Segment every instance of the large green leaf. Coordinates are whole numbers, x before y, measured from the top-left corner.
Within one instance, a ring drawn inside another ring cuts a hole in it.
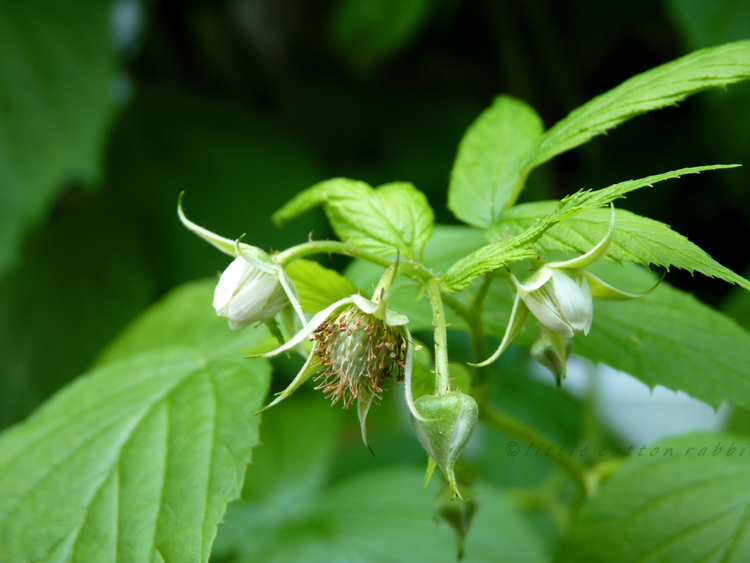
[[[668,268],[672,266],[692,272],[697,271],[709,277],[716,277],[750,290],[750,282],[713,260],[707,253],[683,236],[673,231],[665,224],[618,208],[616,214],[616,224],[612,242],[605,258],[619,262],[624,260],[648,266],[652,264]],[[572,218],[557,224],[544,234],[536,243],[543,251],[560,251],[586,253],[605,237],[610,223],[611,211],[602,209],[593,209],[584,211]],[[531,227],[537,219],[554,211],[557,201],[541,201],[517,206],[510,210],[497,225],[497,231],[516,235]]]
[[[110,30],[110,7],[107,3],[79,0],[63,3],[51,3],[40,0],[31,0],[23,2],[0,1],[0,142],[0,274],[16,258],[18,246],[29,225],[38,222],[66,181],[75,179],[89,182],[98,178],[104,138],[116,103],[113,93],[116,74],[116,60]]]
[[[637,563],[657,562],[668,563],[747,562],[750,545],[750,451],[746,439],[722,434],[695,434],[660,441],[626,461],[596,497],[584,505],[555,560],[560,563],[586,562]]]
[[[456,548],[447,525],[437,526],[432,515],[431,502],[435,492],[434,485],[428,493],[423,490],[424,470],[387,467],[334,484],[312,502],[304,502],[305,511],[290,509],[275,513],[283,519],[258,518],[257,513],[263,508],[256,505],[235,505],[227,518],[241,539],[234,547],[234,555],[227,560],[237,563],[260,561],[290,563],[315,561],[338,562],[361,561],[378,562],[455,561]],[[467,538],[465,551],[472,562],[533,562],[545,560],[540,543],[519,514],[511,508],[503,494],[490,485],[478,486],[482,504]]]
[[[469,128],[461,142],[452,171],[448,194],[448,206],[458,219],[476,227],[485,228],[499,220],[508,203],[520,192],[527,174],[522,171],[522,164],[537,146],[543,130],[541,119],[530,106],[509,96],[497,97],[492,106],[483,112]]]
[[[421,252],[432,234],[434,215],[425,196],[410,183],[396,182],[385,184],[374,189],[365,183],[344,178],[335,178],[317,184],[299,194],[274,214],[273,219],[275,223],[282,224],[316,206],[323,205],[333,228],[339,238],[367,250],[386,255],[392,255],[399,251],[409,258],[414,258]]]
[[[750,41],[739,41],[724,45],[701,50],[633,77],[608,92],[593,99],[575,110],[556,124],[543,135],[537,148],[524,163],[523,170],[527,171],[549,160],[559,154],[580,145],[629,119],[645,112],[676,104],[690,95],[714,87],[721,87],[750,78]]]
[[[588,336],[579,335],[574,338],[574,352],[597,363],[602,362],[631,374],[651,387],[658,384],[674,390],[681,390],[718,408],[723,401],[750,408],[750,334],[724,315],[699,302],[692,296],[662,283],[655,291],[642,299],[626,302],[595,302],[593,326]],[[602,261],[591,270],[615,287],[630,291],[642,291],[654,285],[656,278],[638,266],[627,264],[623,266]],[[487,305],[486,325],[495,337],[501,338],[507,325],[513,296],[506,284],[496,282],[492,287]],[[527,328],[517,340],[528,347],[534,342],[533,316]]]
[[[248,328],[237,332],[229,330],[226,318],[217,317],[212,306],[213,292],[217,280],[207,279],[184,284],[171,292],[158,303],[151,307],[125,329],[100,355],[98,365],[122,359],[147,351],[176,346],[187,346],[206,356],[215,357],[241,357],[259,349],[266,350],[274,347],[275,341],[265,328]]]
[[[651,186],[655,183],[689,174],[696,174],[703,171],[734,167],[731,165],[715,165],[709,166],[685,168],[636,180],[625,181],[599,190],[581,190],[564,198],[546,215],[538,218],[525,230],[517,235],[483,247],[456,262],[448,271],[445,278],[445,288],[449,291],[460,291],[482,275],[518,261],[533,257],[534,253],[533,244],[555,225],[574,216],[584,210],[598,208],[624,197],[627,193],[644,187]],[[743,279],[737,276],[731,282],[738,283]]]
[[[358,292],[358,288],[349,280],[334,270],[329,269],[314,261],[297,259],[287,267],[286,271],[294,282],[298,291],[301,306],[303,311],[314,314],[324,309],[333,303]]]
[[[197,296],[210,296],[210,285],[204,282],[178,291],[132,326],[119,343],[109,350],[109,361],[59,392],[26,421],[0,435],[0,553],[6,561],[206,561],[227,502],[239,496],[251,449],[258,441],[258,419],[251,415],[261,406],[269,385],[270,367],[264,360],[245,360],[239,349],[239,339],[210,310],[195,314],[185,308]],[[245,343],[251,344],[253,334],[262,336],[257,351],[268,337],[263,333],[244,332]],[[225,342],[215,330],[221,325]]]
[[[266,362],[247,363],[240,358],[210,359],[187,347],[156,350],[97,369],[62,391],[27,421],[9,430],[0,439],[0,550],[5,560],[82,561],[128,560],[137,561],[207,561],[217,525],[228,501],[238,497],[251,448],[257,441],[257,421],[251,414],[261,406],[271,373]]]

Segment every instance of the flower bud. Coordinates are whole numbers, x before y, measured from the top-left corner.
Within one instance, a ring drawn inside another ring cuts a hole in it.
[[[563,379],[566,377],[567,361],[572,351],[573,345],[573,341],[561,337],[557,334],[544,330],[542,336],[534,344],[531,349],[531,355],[540,363],[549,369],[555,377],[557,386],[560,387]]]
[[[469,499],[464,502],[457,502],[451,498],[452,494],[448,489],[444,489],[438,494],[433,502],[433,509],[437,517],[448,524],[454,532],[456,537],[458,551],[457,556],[457,560],[462,560],[465,554],[464,549],[464,543],[472,521],[481,504],[480,500],[472,490],[464,486],[464,493],[468,492],[467,497]]]
[[[287,305],[289,301],[276,273],[265,272],[239,255],[227,268],[222,275],[215,290],[213,305],[216,310],[217,315],[227,317],[231,330],[239,330],[253,323],[273,317]]]
[[[582,271],[574,269],[552,269],[544,266],[529,280],[517,286],[525,304],[536,318],[546,327],[560,335],[569,338],[578,333],[588,334],[593,320],[593,299],[587,276]]]
[[[472,436],[478,417],[478,407],[476,401],[470,396],[458,391],[454,391],[438,396],[424,395],[414,402],[417,411],[425,420],[420,420],[412,415],[412,424],[419,441],[441,470],[446,478],[454,496],[462,498],[457,489],[454,467],[462,451]]]

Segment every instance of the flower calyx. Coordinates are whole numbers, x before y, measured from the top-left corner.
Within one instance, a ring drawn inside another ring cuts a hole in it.
[[[269,322],[272,318],[291,304],[303,324],[305,324],[305,318],[300,306],[297,291],[291,279],[280,265],[275,262],[272,257],[259,248],[242,243],[241,238],[235,241],[224,238],[195,224],[186,217],[182,209],[182,193],[178,205],[178,215],[183,224],[190,230],[223,252],[235,258],[222,274],[215,290],[213,304],[217,315],[227,318],[231,330],[239,330],[259,321]]]
[[[413,346],[407,327],[408,318],[388,309],[385,304],[393,277],[390,273],[393,266],[382,276],[387,282],[376,289],[377,302],[355,294],[334,303],[314,316],[303,329],[281,346],[267,353],[248,357],[272,357],[295,347],[306,339],[312,340],[312,349],[304,365],[291,384],[260,412],[272,407],[289,396],[311,377],[318,383],[315,389],[321,389],[334,404],[340,401],[346,409],[356,400],[363,440],[367,446],[365,419],[372,403],[379,404],[386,380],[405,381],[405,387],[410,390],[412,366]],[[411,404],[409,392],[406,400]]]
[[[558,382],[565,376],[565,363],[570,353],[570,348],[566,342],[576,334],[581,333],[587,335],[593,323],[593,299],[623,301],[642,297],[652,292],[659,284],[640,294],[626,293],[610,286],[585,269],[599,262],[606,254],[611,244],[615,227],[615,210],[613,205],[608,231],[603,239],[588,252],[581,256],[570,260],[544,264],[522,283],[511,273],[510,278],[516,290],[514,303],[504,337],[495,353],[485,361],[475,365],[481,367],[497,359],[512,340],[521,330],[530,314],[534,315],[546,333],[532,352],[542,363],[553,371]]]

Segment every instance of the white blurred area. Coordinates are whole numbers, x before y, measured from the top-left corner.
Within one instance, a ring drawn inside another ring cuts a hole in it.
[[[626,444],[647,445],[662,438],[699,430],[721,430],[731,412],[731,406],[724,404],[717,410],[707,404],[680,391],[676,392],[658,385],[652,391],[648,386],[628,374],[605,365],[595,366],[590,362],[573,355],[569,360],[567,377],[562,384],[562,391],[579,398],[586,396],[589,385],[595,395],[598,414],[608,428]],[[556,383],[552,374],[534,360],[530,360],[533,364],[531,370],[535,377],[552,385]]]

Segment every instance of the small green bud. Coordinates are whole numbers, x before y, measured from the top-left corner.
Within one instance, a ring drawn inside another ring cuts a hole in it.
[[[550,331],[543,330],[542,335],[534,344],[531,349],[531,355],[540,363],[549,369],[555,377],[558,387],[560,387],[562,381],[566,376],[567,361],[571,354],[573,347],[573,342],[570,340]]]
[[[467,492],[468,500],[464,502],[457,502],[451,498],[453,496],[450,490],[444,489],[438,494],[433,502],[433,509],[438,519],[447,523],[453,530],[456,535],[457,546],[458,550],[457,559],[462,560],[465,554],[463,546],[472,521],[481,504],[480,500],[472,490],[464,486],[464,491]]]
[[[454,497],[462,498],[457,488],[454,467],[462,451],[471,438],[478,419],[478,407],[476,401],[470,396],[458,391],[454,391],[438,396],[424,395],[414,402],[417,412],[425,419],[421,420],[412,415],[412,424],[419,441],[440,468],[447,480]]]

